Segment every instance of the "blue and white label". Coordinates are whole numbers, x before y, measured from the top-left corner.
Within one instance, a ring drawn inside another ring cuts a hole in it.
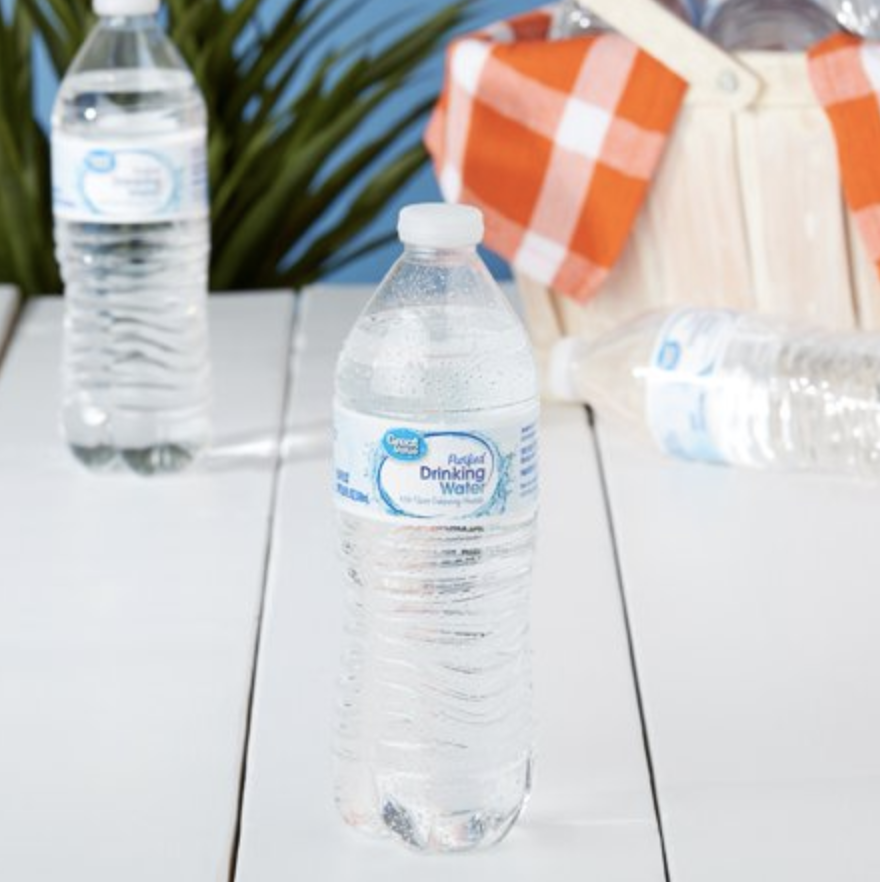
[[[488,518],[535,511],[538,493],[537,405],[524,406],[500,419],[476,427],[410,423],[403,424],[365,415],[337,405],[335,409],[335,492],[337,504],[345,510],[384,520],[425,520],[450,522]]]
[[[52,154],[53,210],[56,217],[67,220],[95,223],[141,223],[204,218],[208,213],[206,129],[199,129],[151,137],[138,142],[89,139],[58,131],[53,133]]]
[[[671,455],[685,459],[719,462],[726,461],[713,431],[713,404],[715,389],[715,375],[736,328],[738,317],[735,312],[723,310],[680,309],[669,317],[656,341],[647,378],[646,401],[648,426],[658,446]]]

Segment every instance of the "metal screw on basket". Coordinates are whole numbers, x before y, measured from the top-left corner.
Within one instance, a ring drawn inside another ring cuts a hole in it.
[[[730,94],[738,91],[740,85],[740,81],[736,72],[732,70],[724,70],[719,73],[716,83],[719,89],[723,92]]]

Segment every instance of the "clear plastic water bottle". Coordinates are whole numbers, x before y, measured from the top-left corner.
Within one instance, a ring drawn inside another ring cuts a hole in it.
[[[812,0],[720,0],[708,6],[702,26],[708,36],[727,51],[804,51],[840,29],[833,17]]]
[[[822,5],[835,17],[842,28],[856,34],[875,40],[880,38],[880,2],[876,0],[823,0]]]
[[[588,0],[563,0],[556,6],[550,33],[550,39],[565,39],[608,30],[608,25],[588,8]],[[692,0],[654,0],[687,22],[694,22],[697,18],[697,11]]]
[[[779,319],[725,310],[684,308],[670,312],[651,313],[593,342],[570,337],[560,342],[552,353],[547,377],[550,394],[560,399],[589,402],[595,409],[673,456],[685,459],[785,470],[839,472],[880,478],[880,335],[855,332],[833,332],[797,326]]]
[[[52,164],[56,251],[65,287],[63,378],[63,428],[74,455],[91,467],[107,467],[121,459],[132,469],[143,474],[179,470],[208,443],[210,373],[206,317],[209,234],[206,151],[207,126],[205,105],[194,78],[157,21],[158,0],[93,0],[99,20],[61,83],[52,118]]]
[[[344,346],[337,366],[335,414],[335,487],[348,601],[337,760],[337,803],[346,822],[365,831],[389,835],[420,851],[457,851],[499,842],[514,823],[529,791],[532,759],[529,635],[529,595],[537,501],[537,376],[527,334],[476,253],[482,237],[482,215],[474,208],[446,205],[417,205],[401,212],[399,230],[405,249],[358,320]]]

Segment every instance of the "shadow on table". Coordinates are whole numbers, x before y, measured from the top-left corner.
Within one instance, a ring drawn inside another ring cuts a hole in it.
[[[200,471],[211,473],[238,471],[273,471],[276,465],[279,443],[277,432],[267,430],[259,432],[222,436],[217,438],[200,462]]]
[[[218,437],[202,461],[200,470],[211,473],[243,470],[262,471],[275,469],[280,442],[282,463],[294,463],[324,460],[329,460],[332,454],[332,426],[330,420],[325,419],[299,425],[287,431],[283,439],[270,430]]]
[[[298,424],[287,431],[282,448],[283,463],[297,463],[313,461],[328,461],[332,458],[333,436],[332,420],[326,418]]]

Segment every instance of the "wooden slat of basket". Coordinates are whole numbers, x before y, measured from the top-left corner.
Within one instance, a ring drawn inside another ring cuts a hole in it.
[[[739,152],[739,183],[748,234],[754,300],[758,310],[796,317],[816,325],[848,329],[856,325],[848,256],[846,211],[843,204],[834,138],[823,110],[817,106],[741,112],[736,115],[737,144]]]
[[[651,232],[639,242],[638,260],[654,262],[661,270],[652,283],[662,288],[662,302],[666,304],[692,304],[749,308],[754,305],[746,235],[742,216],[735,134],[736,115],[722,109],[685,107],[682,113],[643,211],[646,225]],[[646,257],[648,250],[656,251],[656,257]]]
[[[517,275],[516,281],[532,343],[541,366],[553,344],[566,332],[558,308],[559,298],[543,285],[525,276]]]
[[[736,54],[736,58],[746,65],[751,72],[760,79],[761,85],[760,94],[752,104],[765,109],[781,107],[800,107],[816,105],[816,97],[809,78],[806,54],[800,53],[769,51],[747,51]],[[690,90],[686,98],[688,104],[698,105],[707,103],[719,107],[717,89],[715,94]]]

